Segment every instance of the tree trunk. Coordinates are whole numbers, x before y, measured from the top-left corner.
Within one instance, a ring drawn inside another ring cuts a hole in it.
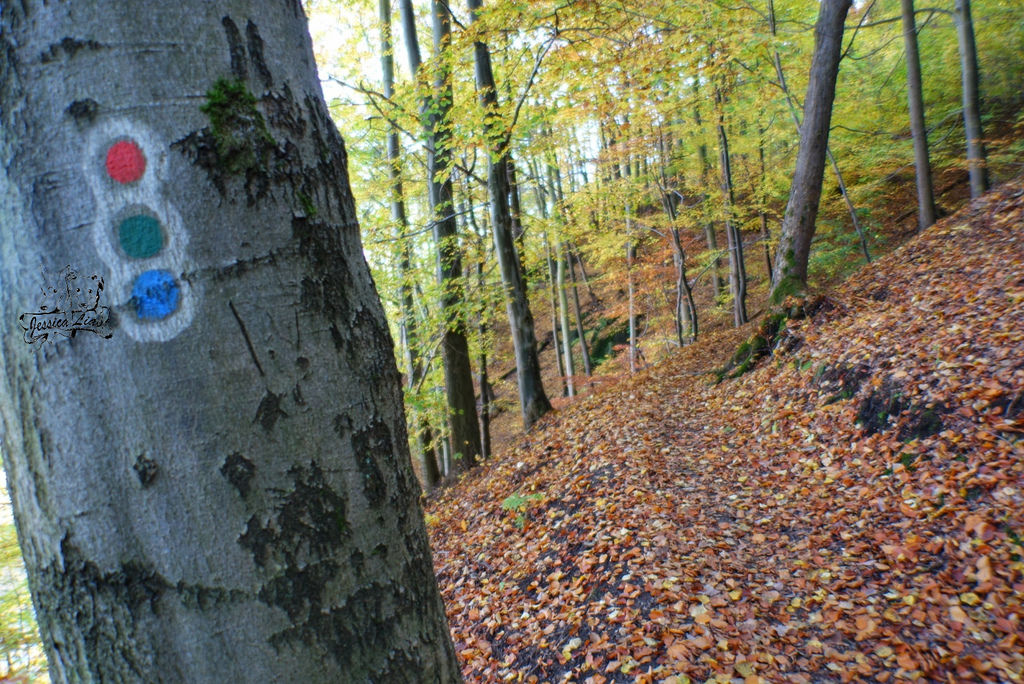
[[[428,153],[429,186],[434,214],[434,237],[437,248],[439,281],[441,285],[441,305],[445,326],[441,348],[448,408],[448,418],[452,448],[452,467],[456,473],[465,471],[475,465],[482,451],[466,329],[461,249],[459,244],[453,197],[451,134],[449,123],[452,100],[452,89],[450,65],[450,15],[441,0],[432,0],[434,53],[439,59],[434,81],[435,92],[429,134],[433,138],[432,154]]]
[[[631,207],[628,199],[625,206],[625,215],[627,239],[625,249],[627,276],[628,314],[628,323],[629,337],[628,341],[629,351],[629,368],[631,373],[635,373],[637,369],[637,332],[635,308],[635,289],[633,271],[636,253],[632,237]]]
[[[569,396],[569,387],[563,362],[559,336],[557,283],[558,279],[557,268],[550,247],[550,242],[545,232],[543,236],[545,251],[545,257],[548,269],[549,281],[549,302],[551,314],[551,323],[553,350],[555,358],[556,370],[562,386],[562,396]]]
[[[488,328],[485,317],[481,312],[478,323],[478,332],[480,336],[480,350],[478,356],[479,380],[479,401],[478,416],[481,438],[481,457],[486,460],[492,456],[490,425],[490,406],[491,402],[486,349],[484,342],[488,332]],[[477,263],[476,271],[479,287],[482,293],[485,287],[484,272],[484,261],[482,257]]]
[[[460,206],[460,213],[467,217],[475,237],[478,257],[476,264],[477,289],[480,294],[478,300],[474,303],[477,319],[477,330],[479,337],[478,351],[479,391],[477,409],[481,438],[481,457],[486,460],[492,456],[492,446],[490,426],[491,408],[494,398],[493,392],[489,380],[487,350],[487,341],[490,325],[490,317],[487,311],[491,305],[486,295],[487,289],[485,269],[487,259],[486,240],[487,227],[478,225],[467,178],[466,187],[467,198],[465,204]]]
[[[397,237],[401,252],[399,259],[399,297],[401,304],[401,327],[406,359],[409,389],[417,386],[422,375],[422,365],[419,360],[419,341],[411,281],[411,258],[407,234],[408,226],[401,173],[401,156],[397,126],[391,125],[388,131],[386,143],[391,218],[398,233]],[[394,67],[391,22],[391,0],[379,0],[379,17],[381,29],[381,63],[383,79],[383,91],[386,98],[392,99],[394,91]],[[410,413],[410,423],[426,489],[431,490],[440,483],[440,474],[432,448],[425,442],[419,426],[420,419],[414,408]]]
[[[757,198],[763,245],[763,249],[766,261],[766,271],[769,284],[772,279],[772,264],[770,248],[770,232],[765,204],[764,187],[766,175],[765,153],[764,146],[764,136],[765,132],[763,127],[759,124],[758,131],[759,135],[758,142],[758,152],[760,167],[760,186]]]
[[[570,397],[575,397],[575,386],[574,381],[575,369],[572,351],[572,334],[570,329],[565,277],[565,247],[563,242],[556,238],[555,247],[555,256],[557,263],[555,270],[555,291],[557,295],[558,315],[560,323],[563,348],[562,358],[565,381],[566,394]],[[550,193],[553,199],[554,215],[558,225],[564,225],[563,205],[564,201],[560,172],[557,165],[557,158],[551,152],[547,166],[547,174]],[[549,140],[551,136],[550,129],[547,133]]]
[[[721,181],[721,189],[725,206],[725,222],[730,270],[729,279],[734,324],[737,328],[748,321],[745,303],[746,297],[746,276],[741,232],[733,216],[733,209],[735,204],[728,141],[724,124],[722,109],[722,99],[720,91],[716,88],[715,97],[718,113],[717,134],[718,132]]]
[[[716,301],[721,297],[723,290],[721,275],[721,261],[718,255],[718,246],[714,223],[709,217],[704,223],[705,235],[709,250],[714,254],[711,271],[711,284],[713,297]],[[699,105],[695,103],[694,108],[694,118],[698,133],[702,140],[698,146],[698,154],[700,166],[700,174],[701,182],[706,194],[710,181],[710,163],[706,145],[703,141],[702,121],[699,109]],[[699,99],[698,83],[694,81],[694,96]],[[710,216],[708,206],[705,201],[704,206],[705,215]]]
[[[523,261],[525,232],[522,222],[521,196],[520,194],[515,164],[510,151],[506,160],[507,177],[509,189],[510,222],[513,240],[519,261],[519,267],[525,281],[526,268]]]
[[[907,70],[907,88],[911,130],[913,141],[918,202],[918,220],[919,230],[923,230],[935,223],[935,207],[925,122],[921,72],[916,29],[913,0],[901,0],[901,8]]]
[[[865,233],[861,225],[854,205],[848,191],[842,174],[836,158],[829,145],[826,145],[826,153],[855,230],[858,236],[860,247],[867,263],[872,261],[868,247]],[[799,135],[801,131],[801,124],[794,100],[787,84],[781,62],[781,58],[777,49],[773,48],[773,61],[780,88],[785,95],[791,117]],[[768,0],[768,18],[771,35],[775,37],[777,32],[773,0]],[[775,282],[773,269],[769,268],[771,282]]]
[[[977,53],[970,4],[970,0],[955,0],[955,13],[958,35],[958,42],[961,64],[963,114],[967,144],[967,156],[972,199],[978,197],[988,189],[989,183],[983,132],[980,116]]]
[[[504,131],[498,112],[497,92],[488,47],[482,41],[475,41],[474,48],[476,79],[481,103],[486,113],[484,124],[486,138],[489,146],[488,165],[488,182],[495,247],[505,291],[506,305],[514,346],[521,411],[525,430],[531,428],[536,421],[552,408],[542,384],[533,317],[530,309],[525,283],[513,241],[508,202],[508,133]],[[473,22],[477,21],[482,0],[467,0]]]
[[[163,4],[113,0],[102,3],[4,3],[0,17],[5,66],[0,75],[0,197],[5,227],[0,255],[0,312],[6,321],[40,309],[41,265],[52,279],[89,284],[94,292],[57,302],[63,311],[85,313],[109,339],[80,328],[71,339],[4,334],[0,340],[2,449],[21,544],[52,681],[323,682],[355,681],[454,682],[461,680],[436,584],[408,451],[399,377],[388,328],[364,258],[347,172],[346,151],[323,101],[304,15],[296,3],[183,1]],[[127,230],[153,230],[154,253],[140,254],[137,242],[121,241],[126,220],[136,216]]]
[[[570,328],[568,300],[566,291],[565,272],[565,251],[561,243],[558,243],[556,250],[557,266],[557,276],[558,308],[562,334],[563,348],[563,359],[568,397],[575,397],[575,386],[574,381],[575,369],[572,348],[572,333]]]
[[[567,246],[567,251],[566,256],[569,272],[573,297],[574,314],[576,323],[577,333],[581,351],[581,356],[585,375],[589,378],[592,374],[592,364],[586,339],[575,273],[572,250]]]
[[[815,48],[812,58],[797,160],[789,198],[784,215],[776,257],[770,301],[775,304],[781,303],[787,295],[805,293],[807,285],[807,264],[821,192],[833,103],[841,53],[844,21],[853,0],[822,0],[815,30]]]

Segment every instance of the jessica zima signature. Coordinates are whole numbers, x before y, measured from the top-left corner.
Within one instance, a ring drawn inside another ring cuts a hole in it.
[[[110,312],[108,307],[99,305],[104,280],[98,275],[84,276],[67,266],[57,274],[56,278],[42,287],[43,299],[38,311],[22,313],[19,317],[19,323],[24,331],[25,341],[29,344],[54,340],[58,336],[71,338],[78,332],[90,332],[109,339],[112,335],[112,328],[108,325]]]

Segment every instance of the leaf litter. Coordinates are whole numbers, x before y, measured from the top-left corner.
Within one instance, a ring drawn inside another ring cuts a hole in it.
[[[858,273],[830,294],[813,318],[789,322],[782,346],[750,373],[713,385],[709,374],[752,328],[710,334],[660,365],[576,401],[426,505],[436,568],[464,677],[469,681],[616,682],[1021,681],[1024,671],[1024,277],[1024,190],[1018,182],[994,191]]]

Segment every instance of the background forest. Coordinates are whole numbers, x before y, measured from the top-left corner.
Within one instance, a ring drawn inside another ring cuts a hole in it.
[[[311,0],[306,5],[326,96],[346,144],[365,251],[390,321],[406,389],[407,418],[418,474],[428,490],[488,456],[553,406],[619,375],[640,370],[711,332],[756,321],[766,312],[778,236],[795,163],[819,3],[795,0],[719,1],[496,0],[448,6],[442,1]],[[820,291],[905,241],[920,229],[901,4],[898,0],[858,1],[847,18],[822,198],[810,260],[810,289]],[[937,0],[915,10],[925,119],[937,218],[950,215],[970,199],[957,18],[963,2]],[[991,184],[1017,177],[1024,169],[1024,4],[1011,0],[972,0],[983,135]],[[0,515],[0,639],[0,677],[45,677],[10,515]],[[538,386],[531,387],[532,404],[521,398],[531,336],[535,340]],[[507,317],[506,292],[518,276],[524,298]],[[492,239],[495,220],[511,227],[512,248]],[[507,511],[527,510],[530,499],[508,497]],[[480,70],[483,50],[492,71]]]
[[[452,12],[450,26],[433,26],[430,3],[394,3],[394,19],[385,13],[391,2],[313,2],[308,9],[326,94],[346,140],[366,251],[404,362],[411,433],[421,436],[413,453],[435,445],[442,469],[461,470],[444,414],[468,410],[445,407],[445,329],[464,330],[477,390],[491,406],[481,423],[484,446],[518,429],[514,353],[503,303],[501,271],[492,241],[487,155],[506,149],[511,223],[533,313],[547,397],[570,396],[599,377],[642,367],[718,327],[742,324],[764,312],[781,220],[793,176],[818,3],[766,2],[491,2],[472,17],[467,7],[432,3],[441,18]],[[812,289],[820,289],[904,241],[918,229],[914,153],[908,104],[904,32],[898,0],[856,2],[847,19],[822,199],[809,266]],[[930,166],[938,218],[950,214],[969,198],[956,7],[947,1],[912,10],[917,26]],[[1014,2],[972,2],[981,85],[981,110],[990,179],[997,183],[1020,173],[1024,130],[1024,8]],[[482,43],[489,52],[496,102],[483,102],[473,55]],[[427,183],[431,170],[454,188],[449,211],[432,212]],[[410,20],[414,20],[422,64],[413,76],[409,66]],[[433,217],[453,217],[456,224],[437,234]],[[438,140],[446,161],[431,165],[432,140]]]

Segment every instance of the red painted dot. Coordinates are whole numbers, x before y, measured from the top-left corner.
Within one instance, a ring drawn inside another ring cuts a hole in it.
[[[141,148],[133,141],[127,140],[122,140],[111,146],[106,154],[106,169],[109,176],[118,183],[127,184],[139,180],[145,172],[146,160]]]

